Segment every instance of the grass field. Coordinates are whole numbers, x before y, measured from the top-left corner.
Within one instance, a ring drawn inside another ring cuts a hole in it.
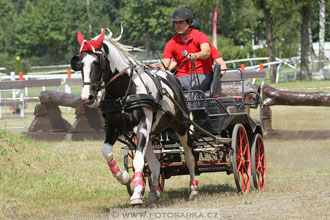
[[[0,177],[0,201],[3,205],[9,200],[16,201],[18,219],[56,219],[107,218],[111,209],[116,207],[127,208],[128,195],[125,187],[116,182],[111,175],[105,162],[100,152],[100,141],[71,142],[36,142],[27,138],[0,132],[0,164],[1,168]],[[194,202],[186,202],[186,187],[190,181],[188,176],[173,177],[165,182],[165,190],[159,204],[160,208],[214,208],[219,209],[222,219],[324,219],[330,218],[330,194],[329,189],[330,170],[329,151],[330,141],[293,141],[265,140],[267,163],[267,183],[265,191],[259,192],[255,190],[243,195],[236,192],[233,175],[228,176],[224,173],[203,174],[198,177],[200,184],[200,197]],[[115,151],[117,160],[122,164],[122,153],[118,146]],[[0,217],[4,218],[4,212]]]
[[[6,132],[0,130],[0,219],[111,219],[111,209],[116,208],[128,208],[127,202],[129,198],[125,186],[120,185],[112,176],[100,151],[102,141],[66,142],[38,142],[21,135],[19,131]],[[177,208],[183,211],[188,208],[195,210],[203,208],[211,208],[219,211],[221,219],[329,219],[330,215],[330,181],[330,140],[313,140],[303,141],[265,140],[267,164],[267,178],[266,189],[262,192],[254,190],[246,194],[237,193],[233,175],[222,173],[203,174],[198,177],[200,189],[200,195],[196,201],[186,202],[186,188],[189,183],[189,176],[184,176],[173,177],[165,181],[165,190],[159,203],[160,208],[172,209]],[[301,107],[273,106],[273,128],[278,129],[299,130],[330,129],[330,112],[328,107]],[[298,88],[323,87],[330,85],[329,81],[323,81],[312,85],[301,81],[296,84],[287,83],[287,88],[281,84],[277,87],[293,89]],[[72,124],[74,120],[74,110],[63,107],[61,115]],[[33,119],[34,104],[29,104],[27,111],[26,123],[28,127]],[[115,148],[115,157],[121,165],[123,153],[118,144]],[[38,92],[31,91],[31,96]],[[256,117],[258,112],[252,112]]]

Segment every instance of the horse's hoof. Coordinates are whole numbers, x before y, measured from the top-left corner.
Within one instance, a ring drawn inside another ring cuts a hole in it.
[[[192,201],[197,198],[198,194],[198,181],[196,180],[191,180],[190,182],[190,186],[188,192],[189,194],[188,201]]]
[[[131,202],[129,204],[132,206],[138,205],[142,205],[143,204],[143,200],[141,199],[135,198],[137,199],[133,199],[129,201]]]
[[[127,171],[124,170],[122,174],[122,179],[121,183],[124,185],[125,185],[129,184],[131,179]]]
[[[151,204],[157,203],[159,199],[159,197],[156,192],[157,191],[151,191],[149,194],[148,203]]]
[[[192,201],[196,199],[198,196],[198,191],[194,190],[190,192],[189,196],[188,201]]]

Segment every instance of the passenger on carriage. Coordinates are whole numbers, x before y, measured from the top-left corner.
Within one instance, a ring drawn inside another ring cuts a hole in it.
[[[200,84],[200,89],[205,92],[209,90],[212,79],[213,68],[212,70],[213,59],[219,62],[222,68],[226,68],[220,53],[214,48],[205,34],[192,28],[193,20],[192,12],[186,8],[177,8],[173,14],[172,20],[177,33],[166,45],[164,51],[164,61],[163,59],[164,68],[167,69],[174,66],[173,64],[177,63],[177,76],[181,83],[183,90],[185,91],[190,89],[191,73],[197,73]],[[194,81],[192,83],[192,89],[199,89]],[[192,69],[191,59],[194,65]]]

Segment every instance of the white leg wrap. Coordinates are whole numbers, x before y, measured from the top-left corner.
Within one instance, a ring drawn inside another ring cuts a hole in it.
[[[113,175],[117,180],[119,182],[124,185],[128,184],[130,180],[130,177],[126,170],[122,171],[113,158],[112,149],[112,145],[106,143],[102,146],[101,150],[103,155],[106,160],[111,171]]]
[[[139,199],[143,200],[144,198],[144,197],[141,192],[134,192],[132,196],[131,195],[130,200]]]
[[[113,159],[113,155],[112,150],[113,152],[113,146],[108,143],[104,143],[101,148],[102,153],[107,162],[111,161]]]

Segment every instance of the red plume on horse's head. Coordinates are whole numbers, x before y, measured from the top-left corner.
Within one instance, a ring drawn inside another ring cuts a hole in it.
[[[83,36],[79,30],[78,33],[78,41],[81,47],[80,50],[80,52],[89,51],[95,53],[99,52],[101,49],[103,44],[104,36],[104,31],[102,28],[102,32],[100,36],[94,41],[95,40],[90,40],[88,41],[84,40]]]
[[[102,29],[102,33],[101,34],[98,38],[97,40],[96,38],[95,42],[94,40],[92,44],[95,48],[102,48],[104,37],[104,29]]]
[[[83,36],[79,30],[78,32],[78,41],[81,46],[82,44],[82,43],[84,40]]]

